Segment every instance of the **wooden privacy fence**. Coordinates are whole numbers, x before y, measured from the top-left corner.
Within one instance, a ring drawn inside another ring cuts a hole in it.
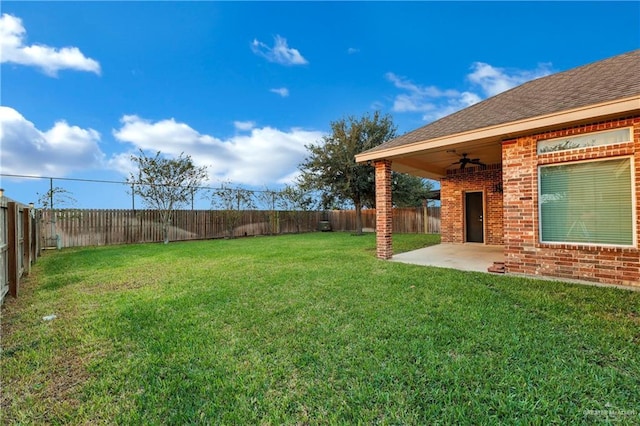
[[[45,247],[53,248],[155,242],[162,242],[164,238],[160,215],[157,210],[66,210],[48,211],[41,211],[42,236]],[[202,210],[181,210],[174,212],[168,232],[170,241],[181,241],[245,236],[268,235],[283,233],[308,232],[317,229],[323,213],[319,212],[222,211]]]
[[[169,240],[174,241],[195,240],[246,236],[269,235],[318,231],[320,221],[329,221],[333,231],[355,231],[355,210],[317,211],[306,212],[296,211],[224,211],[202,210],[181,210],[175,212],[169,228]],[[45,248],[53,248],[155,242],[163,242],[163,232],[159,212],[154,210],[46,210],[40,211],[41,243]],[[439,233],[440,216],[439,207],[394,209],[394,232],[403,233]],[[363,227],[370,231],[375,230],[375,209],[363,210]]]
[[[418,207],[416,208],[395,208],[393,211],[393,232],[400,233],[431,233],[436,234],[440,233],[440,207]],[[354,210],[337,210],[328,212],[328,219],[332,225],[332,229],[342,231],[352,231],[356,229],[356,216]],[[364,209],[362,213],[363,228],[370,230],[375,230],[376,224],[376,209]]]
[[[32,265],[40,254],[39,240],[39,228],[36,221],[34,209],[3,196],[0,199],[0,304],[4,301],[4,297],[8,294],[17,298],[19,293],[20,281],[23,275],[29,273]]]

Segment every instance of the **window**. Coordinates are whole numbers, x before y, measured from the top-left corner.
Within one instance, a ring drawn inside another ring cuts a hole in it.
[[[541,242],[552,242],[632,246],[634,242],[634,220],[631,158],[619,158],[557,165],[541,166],[539,170],[540,236]]]
[[[609,145],[631,141],[631,128],[623,128],[614,130],[587,134],[563,138],[544,140],[538,141],[537,150],[538,154],[569,150],[589,147]]]

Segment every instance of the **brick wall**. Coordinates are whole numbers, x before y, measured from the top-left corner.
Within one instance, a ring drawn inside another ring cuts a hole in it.
[[[503,204],[502,181],[502,170],[500,165],[489,165],[485,168],[477,167],[470,167],[463,170],[458,169],[450,170],[445,178],[441,179],[441,241],[449,243],[465,243],[465,221],[464,206],[465,192],[483,191],[484,209],[483,221],[484,227],[484,240],[487,245],[503,245]]]
[[[376,205],[376,237],[377,257],[381,259],[389,259],[393,256],[392,243],[392,224],[393,220],[392,207],[392,190],[391,181],[392,173],[390,160],[377,160],[375,164]]]
[[[502,161],[504,197],[504,228],[505,262],[508,273],[532,274],[613,284],[640,286],[640,251],[636,248],[621,248],[571,244],[544,244],[539,242],[538,211],[538,166],[542,165],[593,159],[601,159],[628,155],[634,157],[636,199],[640,194],[640,116],[614,120],[542,133],[503,142]],[[633,142],[537,155],[537,140],[555,138],[633,126]],[[636,201],[636,239],[640,241],[640,202]],[[443,202],[443,219],[445,214]]]

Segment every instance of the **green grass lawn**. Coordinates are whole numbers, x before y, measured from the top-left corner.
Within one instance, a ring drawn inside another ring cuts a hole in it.
[[[1,360],[2,424],[399,424],[638,424],[640,420],[640,293],[636,292],[400,264],[375,259],[375,237],[333,233],[176,243],[90,248],[47,253],[37,263],[19,299],[8,299],[2,310],[2,356]],[[430,235],[395,235],[396,252],[438,242]],[[42,318],[51,314],[58,316],[49,322]]]

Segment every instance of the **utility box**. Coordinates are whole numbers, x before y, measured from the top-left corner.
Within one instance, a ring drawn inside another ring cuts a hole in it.
[[[331,225],[329,221],[320,221],[318,225],[318,230],[322,232],[327,232],[332,230]]]

